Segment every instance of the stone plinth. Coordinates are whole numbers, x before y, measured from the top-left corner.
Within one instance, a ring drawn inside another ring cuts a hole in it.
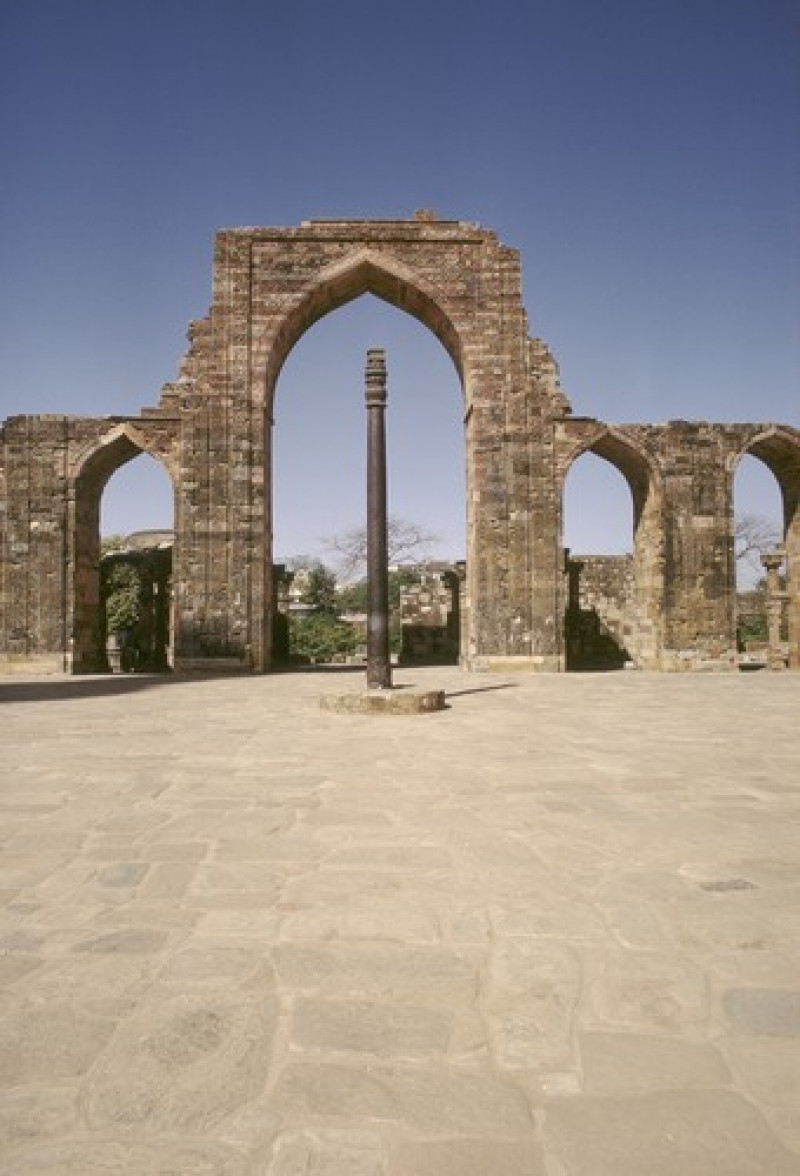
[[[388,714],[410,715],[415,714],[425,714],[443,710],[445,706],[445,691],[440,690],[389,689],[391,690],[368,690],[357,693],[350,693],[322,696],[319,703],[323,709],[342,713],[369,714],[375,715]]]

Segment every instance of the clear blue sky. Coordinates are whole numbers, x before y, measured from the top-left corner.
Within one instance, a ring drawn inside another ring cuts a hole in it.
[[[361,0],[289,3],[80,0],[27,0],[0,11],[0,417],[24,412],[127,413],[156,402],[160,385],[176,373],[188,320],[204,315],[210,301],[212,234],[223,226],[296,224],[311,217],[405,217],[421,206],[492,228],[522,253],[525,299],[532,332],[546,338],[557,357],[576,412],[616,422],[685,418],[800,421],[800,3],[796,0],[510,0],[383,4]],[[392,508],[442,533],[442,553],[463,550],[463,451],[458,384],[447,356],[417,323],[369,298],[324,319],[299,342],[280,381],[278,405],[277,547],[283,555],[320,548],[319,537],[358,523],[363,501],[361,379],[366,346],[385,345],[389,353]],[[165,522],[165,496],[152,481],[135,482],[142,458],[113,478],[104,500],[104,529],[129,530]],[[583,550],[613,542],[614,479],[582,483],[578,466],[570,485],[568,541]],[[778,501],[771,481],[745,475],[749,508],[768,514]]]

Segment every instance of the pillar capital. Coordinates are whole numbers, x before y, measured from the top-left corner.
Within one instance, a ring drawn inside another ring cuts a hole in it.
[[[780,548],[775,549],[761,553],[761,561],[762,565],[768,572],[772,571],[777,572],[785,561],[786,553],[784,549]]]
[[[366,408],[378,407],[382,408],[386,406],[387,400],[387,380],[385,350],[376,348],[368,350],[367,354],[365,388]]]

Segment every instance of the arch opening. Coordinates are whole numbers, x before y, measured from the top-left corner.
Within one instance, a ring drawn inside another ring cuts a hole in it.
[[[776,432],[770,432],[754,439],[736,458],[733,474],[735,583],[737,645],[743,665],[764,664],[800,669],[800,445]],[[770,614],[773,628],[770,637]],[[772,565],[768,568],[762,556]]]
[[[335,612],[356,630],[349,647],[343,639],[341,654],[357,657],[363,644],[364,612],[359,587],[366,572],[362,565],[349,566],[334,541],[363,530],[366,522],[366,415],[364,399],[364,369],[367,348],[378,345],[386,350],[388,375],[387,435],[389,510],[393,518],[413,524],[424,539],[395,557],[393,631],[396,652],[410,632],[409,623],[401,627],[399,609],[401,582],[411,583],[410,564],[425,565],[429,592],[437,597],[441,632],[417,633],[415,648],[422,659],[426,648],[442,660],[458,659],[458,633],[452,630],[459,609],[458,589],[444,574],[464,557],[466,492],[461,385],[452,363],[427,325],[376,296],[355,294],[347,303],[323,314],[301,336],[282,365],[274,399],[270,543],[273,596],[270,621],[274,662],[290,656],[287,628],[293,626],[295,653],[308,652],[296,635],[306,612],[304,577],[297,570],[322,561],[338,578]]]
[[[155,672],[167,670],[173,663],[173,614],[171,585],[174,536],[174,485],[164,463],[141,446],[131,430],[121,430],[87,457],[74,480],[73,621],[71,644],[72,672],[144,671]]]
[[[270,407],[275,384],[289,354],[306,331],[322,318],[367,294],[405,312],[428,328],[440,341],[455,365],[464,393],[468,384],[465,368],[463,348],[455,325],[434,292],[427,290],[418,275],[407,272],[396,261],[363,253],[331,268],[285,317],[279,329],[267,369],[267,403]]]
[[[652,471],[643,455],[622,439],[608,432],[574,456],[563,484],[562,505],[564,525],[565,571],[563,633],[566,670],[610,670],[632,665],[644,667],[656,665],[660,656],[662,607],[663,543],[659,492]]]

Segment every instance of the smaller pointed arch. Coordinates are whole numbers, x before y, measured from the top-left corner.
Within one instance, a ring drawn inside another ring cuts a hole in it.
[[[616,427],[598,423],[597,429],[583,438],[575,446],[565,462],[564,473],[565,479],[575,461],[586,453],[592,453],[606,460],[618,470],[628,482],[634,503],[634,528],[638,526],[648,498],[654,492],[660,496],[662,481],[660,471],[653,457],[633,438]]]
[[[609,649],[614,646],[617,666],[622,655],[645,667],[658,666],[663,638],[664,547],[662,475],[654,459],[639,439],[623,429],[597,422],[587,427],[566,457],[561,492],[562,524],[567,477],[576,460],[589,453],[612,465],[628,485],[633,509],[632,551],[623,555],[585,556],[567,561],[568,590],[564,616],[564,651],[566,668],[592,664],[592,658],[610,657]],[[598,643],[603,634],[614,636],[610,647]]]
[[[792,528],[797,528],[800,515],[800,435],[779,426],[768,426],[747,438],[742,446],[731,455],[731,474],[734,475],[742,458],[747,455],[755,457],[765,464],[775,477],[782,495],[784,514],[784,530],[788,533]]]
[[[129,420],[116,424],[93,442],[83,447],[78,453],[73,464],[73,477],[76,483],[88,478],[100,487],[104,486],[114,472],[141,454],[148,454],[164,466],[173,482],[175,472],[170,461],[166,455],[153,447],[145,433]]]

